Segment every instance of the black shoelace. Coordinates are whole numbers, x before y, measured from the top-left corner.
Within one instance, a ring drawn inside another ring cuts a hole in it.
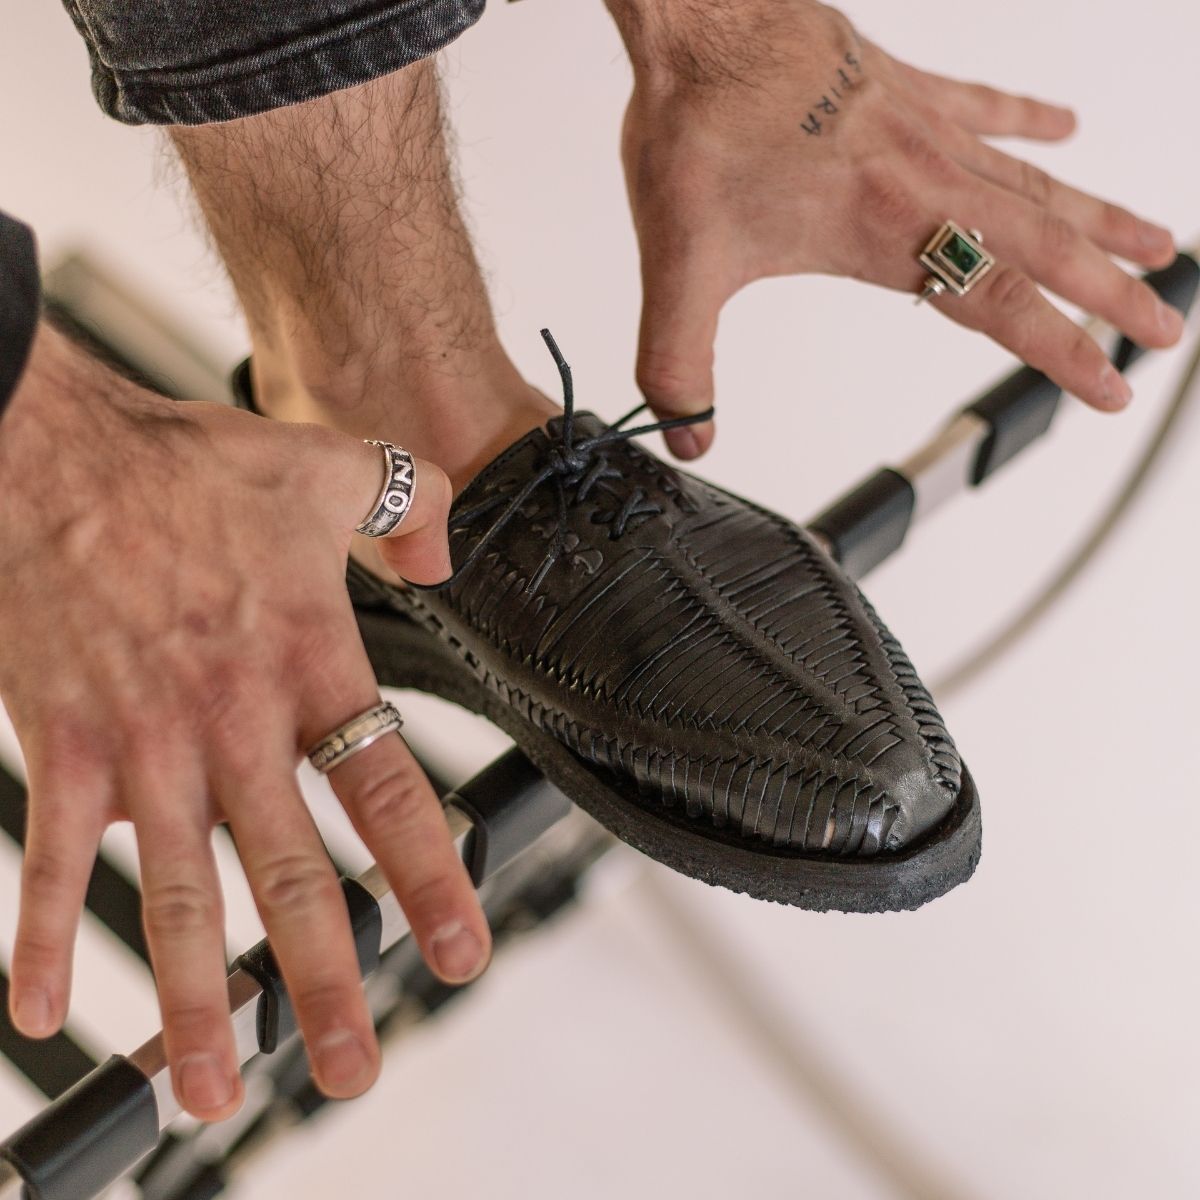
[[[492,497],[473,508],[454,515],[450,522],[451,530],[468,525],[503,502],[503,510],[448,579],[438,587],[449,587],[458,582],[487,546],[521,509],[528,499],[543,484],[552,480],[556,489],[558,520],[550,548],[525,590],[534,592],[567,548],[570,503],[583,501],[602,479],[621,479],[624,474],[599,453],[602,447],[646,434],[700,423],[712,419],[714,408],[694,415],[625,428],[626,424],[649,406],[643,402],[602,433],[581,439],[575,437],[573,380],[571,371],[548,328],[540,332],[558,369],[562,383],[564,413],[558,435],[552,438],[546,461],[504,504],[504,496]],[[659,506],[649,501],[643,488],[633,487],[611,519],[610,537],[619,538],[637,518],[662,512]]]

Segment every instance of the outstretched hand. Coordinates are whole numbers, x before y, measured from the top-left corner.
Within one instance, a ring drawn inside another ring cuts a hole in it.
[[[227,821],[296,1010],[319,1084],[330,1096],[354,1096],[371,1085],[380,1065],[343,895],[295,779],[305,749],[379,700],[378,686],[359,635],[343,577],[354,526],[375,504],[383,472],[379,449],[321,427],[279,423],[217,405],[164,401],[119,380],[49,328],[43,328],[0,437],[0,576],[6,583],[0,610],[0,690],[25,753],[30,792],[20,917],[12,964],[12,1016],[22,1033],[43,1038],[61,1027],[68,1005],[73,942],[101,835],[109,823],[128,818],[137,832],[146,928],[176,1092],[186,1110],[208,1121],[230,1115],[242,1097],[228,1007],[222,898],[210,841],[213,823]],[[389,735],[330,771],[331,784],[404,908],[431,969],[447,982],[462,982],[484,968],[489,940],[487,924],[435,794],[401,738]],[[413,582],[434,584],[451,570],[446,530],[450,483],[434,464],[418,460],[413,506],[389,546],[388,562]]]
[[[735,292],[760,277],[808,273],[847,276],[917,295],[928,273],[916,256],[946,219],[982,231],[997,265],[965,296],[946,294],[930,302],[950,319],[986,334],[1091,406],[1114,411],[1129,401],[1129,388],[1093,339],[1041,295],[1039,285],[1097,315],[1145,347],[1171,346],[1182,334],[1182,317],[1115,261],[1114,255],[1148,268],[1165,266],[1176,256],[1171,232],[1062,182],[983,141],[989,134],[1058,141],[1075,129],[1074,114],[1056,105],[934,75],[900,62],[858,34],[844,14],[815,0],[746,0],[696,5],[683,0],[607,0],[634,60],[635,84],[624,125],[623,158],[641,254],[644,298],[636,379],[651,407],[663,418],[702,411],[713,404],[713,347],[720,309]],[[693,459],[711,444],[714,428],[709,423],[666,435],[676,456]]]

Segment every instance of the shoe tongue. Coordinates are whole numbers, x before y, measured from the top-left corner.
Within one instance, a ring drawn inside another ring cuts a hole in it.
[[[547,447],[562,436],[563,415],[549,419],[545,429],[539,427],[534,429],[503,451],[474,477],[454,501],[450,513],[469,509],[486,499],[495,488],[505,484],[518,488],[544,464]],[[575,412],[573,438],[594,437],[608,428],[607,424],[592,412]]]

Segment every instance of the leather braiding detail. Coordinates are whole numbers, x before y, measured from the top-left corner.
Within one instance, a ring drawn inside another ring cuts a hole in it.
[[[956,797],[962,785],[962,762],[955,743],[950,735],[938,710],[907,655],[896,638],[882,622],[869,602],[864,597],[864,605],[875,626],[897,682],[904,693],[910,710],[917,725],[937,783]]]

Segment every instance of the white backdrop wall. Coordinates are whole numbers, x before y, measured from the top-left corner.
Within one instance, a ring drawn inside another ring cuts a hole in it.
[[[856,1096],[862,1120],[879,1122],[940,1180],[936,1195],[1036,1200],[1200,1195],[1196,935],[1200,792],[1195,773],[1200,580],[1193,523],[1200,496],[1200,429],[1190,430],[1145,504],[1091,576],[1027,643],[944,711],[983,793],[984,862],[971,884],[916,914],[866,918],[819,916],[763,905],[671,878],[660,881],[728,942],[779,1024]],[[578,913],[504,958],[470,1002],[393,1054],[377,1092],[267,1158],[242,1195],[324,1197],[350,1182],[359,1197],[801,1197],[864,1200],[901,1193],[828,1119],[819,1096],[796,1094],[718,1010],[637,879],[643,864],[630,853]],[[638,310],[637,267],[615,147],[629,70],[599,2],[527,1],[493,8],[445,58],[466,191],[506,338],[520,365],[547,389],[555,382],[536,330],[549,323],[574,365],[581,404],[613,417],[632,405],[631,367]],[[719,440],[703,471],[801,519],[866,470],[909,450],[951,410],[1012,366],[1004,352],[897,295],[815,276],[756,284],[727,308],[718,345]],[[1191,136],[1200,9],[1164,0],[874,4],[856,0],[846,10],[875,41],[913,63],[1074,104],[1082,124],[1070,142],[1019,151],[1071,182],[1169,224],[1183,242],[1200,232],[1200,171]],[[229,293],[194,227],[159,134],[106,122],[89,97],[84,49],[56,3],[6,0],[0,18],[0,204],[37,224],[47,254],[84,244],[232,363],[246,343]],[[1134,409],[1118,419],[1074,412],[1042,449],[922,529],[867,589],[928,679],[1005,614],[1048,571],[1144,441],[1180,356],[1171,353],[1136,375]],[[156,1021],[152,1004],[103,967],[112,948],[85,936],[74,1018],[104,1048],[128,1048]],[[33,1094],[0,1071],[0,1135],[37,1107]],[[0,944],[7,958],[15,905],[15,856],[0,849]],[[464,724],[476,762],[495,748],[485,729]],[[254,935],[244,894],[235,891],[236,936]],[[433,737],[452,719],[431,709],[424,719]]]

